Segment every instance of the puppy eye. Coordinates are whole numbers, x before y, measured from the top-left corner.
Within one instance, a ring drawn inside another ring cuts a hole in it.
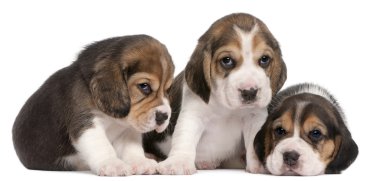
[[[312,141],[317,142],[321,140],[323,136],[320,130],[315,129],[309,132],[309,137]]]
[[[235,67],[235,61],[230,57],[223,57],[220,61],[221,66],[226,69],[231,69]]]
[[[276,136],[281,137],[286,135],[287,133],[285,129],[281,127],[279,127],[274,130]]]
[[[142,84],[138,84],[137,86],[143,94],[148,95],[152,92],[152,90],[149,84],[147,83],[140,83]]]
[[[267,68],[269,65],[271,61],[271,57],[270,57],[266,55],[262,55],[264,56],[260,57],[259,61],[259,65],[263,68]]]

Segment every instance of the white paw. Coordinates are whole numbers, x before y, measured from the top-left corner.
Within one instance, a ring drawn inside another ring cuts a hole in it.
[[[158,166],[158,164],[155,160],[146,158],[142,158],[140,159],[133,159],[125,162],[127,162],[131,167],[134,175],[135,174],[139,175],[144,174],[151,175],[156,173],[157,172],[156,170]]]
[[[215,162],[209,161],[198,161],[194,164],[196,164],[196,168],[202,170],[209,170],[216,169],[220,164]]]
[[[185,157],[174,156],[166,159],[166,160],[159,163],[158,169],[157,169],[160,174],[167,175],[190,175],[195,173],[196,171],[194,160],[192,160],[187,157]]]
[[[131,175],[132,173],[132,169],[126,163],[119,159],[115,158],[111,159],[109,159],[105,161],[102,162],[98,168],[95,168],[95,172],[100,176],[124,176]]]
[[[257,162],[252,162],[254,163],[248,163],[246,167],[246,171],[250,173],[262,174],[266,174],[267,172],[263,165],[261,163]]]
[[[252,149],[253,149],[252,145],[249,150],[251,150],[246,152],[246,171],[250,173],[262,174],[266,174],[267,172],[263,164],[260,162],[255,153]]]

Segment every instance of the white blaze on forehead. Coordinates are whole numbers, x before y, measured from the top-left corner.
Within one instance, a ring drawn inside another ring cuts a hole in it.
[[[254,61],[253,40],[257,33],[259,29],[260,28],[256,25],[250,30],[252,31],[245,31],[234,25],[234,29],[239,36],[241,46],[240,53],[242,57],[242,63],[238,70],[235,73],[237,77],[239,77],[237,81],[237,89],[249,89],[254,87],[257,88],[261,86],[257,84],[260,84],[264,82],[264,81],[259,78],[261,77],[265,77],[265,73],[256,66],[255,67]]]
[[[236,31],[240,38],[241,48],[243,58],[243,65],[241,66],[245,66],[244,64],[247,64],[251,62],[247,60],[253,60],[253,39],[259,30],[259,26],[257,25],[256,25],[248,32],[241,29],[235,25],[233,28]]]
[[[295,112],[295,117],[293,118],[294,120],[294,128],[293,137],[299,137],[300,133],[300,131],[301,115],[304,109],[308,103],[306,102],[301,102],[297,104]]]
[[[293,138],[298,139],[296,138],[300,138],[300,132],[299,134],[300,130],[300,129],[299,125],[300,126],[299,122],[295,122],[294,125],[294,127]]]

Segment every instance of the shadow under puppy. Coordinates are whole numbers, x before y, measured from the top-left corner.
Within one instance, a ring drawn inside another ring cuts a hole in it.
[[[268,109],[269,113],[268,119],[256,136],[254,143],[255,150],[260,160],[269,172],[276,175],[307,175],[332,174],[339,173],[350,165],[356,158],[358,154],[358,148],[351,135],[346,125],[344,115],[342,110],[335,98],[325,89],[317,85],[304,83],[290,87],[282,91],[274,97]]]
[[[279,44],[263,22],[251,15],[242,13],[228,15],[214,22],[211,26],[199,39],[198,44],[191,57],[184,71],[177,76],[169,92],[169,97],[173,111],[169,127],[163,134],[150,133],[144,136],[144,145],[147,152],[153,153],[167,159],[159,163],[158,172],[162,174],[193,174],[198,169],[214,169],[221,166],[237,168],[244,168],[243,162],[237,166],[230,164],[234,160],[240,161],[245,148],[249,150],[247,155],[248,161],[246,169],[251,172],[257,172],[260,165],[260,161],[255,161],[256,156],[251,145],[257,132],[265,121],[267,116],[267,107],[272,97],[282,86],[286,79],[286,67],[283,61]]]
[[[116,37],[93,43],[80,53],[77,60],[69,66],[54,73],[28,100],[19,113],[13,126],[13,141],[16,152],[23,165],[28,169],[47,170],[91,170],[98,175],[111,176],[119,176],[133,174],[152,174],[156,172],[157,161],[145,158],[142,146],[142,133],[154,130],[161,132],[167,127],[171,113],[171,109],[166,96],[167,89],[171,86],[174,70],[174,66],[170,56],[165,46],[155,39],[146,35],[135,35],[131,36]]]

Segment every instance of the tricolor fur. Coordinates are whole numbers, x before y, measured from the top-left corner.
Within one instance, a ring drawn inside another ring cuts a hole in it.
[[[142,133],[154,130],[161,132],[166,128],[169,122],[171,111],[166,92],[171,85],[174,69],[171,58],[165,46],[155,39],[146,35],[134,35],[107,39],[90,45],[81,53],[73,64],[56,72],[33,94],[25,104],[18,115],[13,127],[13,139],[16,152],[23,165],[29,169],[46,170],[91,170],[98,175],[115,176],[134,174],[152,174],[156,172],[157,161],[145,158],[142,146]]]
[[[201,36],[194,52],[184,71],[177,76],[169,93],[170,102],[173,110],[169,128],[165,134],[158,134],[152,133],[145,136],[145,147],[147,151],[155,153],[167,159],[159,164],[159,174],[193,174],[197,169],[213,169],[219,167],[237,167],[230,162],[239,162],[247,147],[248,162],[246,167],[249,172],[257,172],[260,168],[259,162],[254,160],[256,156],[251,145],[255,135],[266,119],[267,113],[267,107],[272,97],[282,86],[286,79],[286,67],[282,59],[279,44],[262,21],[248,14],[239,13],[226,16],[215,22],[206,33]],[[238,168],[245,165],[240,164]]]
[[[311,84],[299,84],[286,89],[275,96],[272,101],[269,107],[269,115],[267,120],[257,135],[254,142],[255,149],[259,158],[269,172],[276,175],[317,175],[327,173],[339,173],[350,165],[355,160],[358,153],[358,148],[351,135],[346,125],[344,116],[341,108],[335,98],[325,89],[317,85]]]

